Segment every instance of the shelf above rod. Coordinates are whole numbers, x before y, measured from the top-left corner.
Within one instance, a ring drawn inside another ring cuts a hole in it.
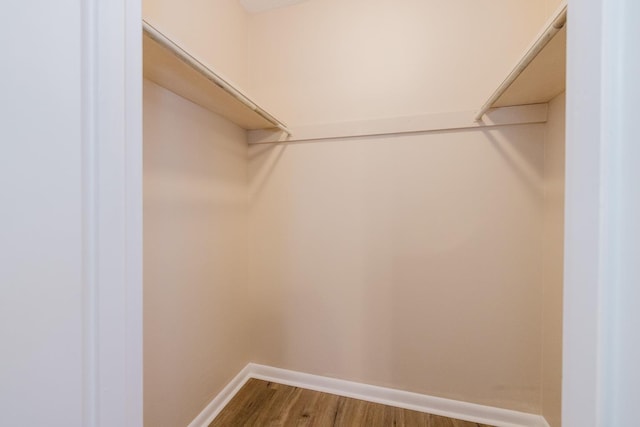
[[[216,108],[208,108],[235,122],[246,129],[269,128],[276,128],[291,136],[290,131],[286,125],[258,105],[242,92],[214,71],[205,65],[149,23],[143,19],[142,24],[145,40],[145,77],[180,95],[206,107],[216,104]],[[219,88],[213,91],[209,87],[210,96],[216,99],[216,102],[205,101],[201,83],[180,81],[187,79],[202,80],[202,78]],[[240,118],[243,109],[249,110],[259,116],[257,120]],[[239,104],[231,106],[217,104],[229,102]],[[147,38],[157,45],[148,44]],[[175,59],[180,60],[178,64]]]
[[[556,35],[556,34],[564,28],[567,20],[567,2],[563,1],[560,6],[556,10],[536,39],[506,78],[499,86],[481,108],[475,116],[475,121],[481,121],[482,118],[508,90],[518,78],[537,57]]]

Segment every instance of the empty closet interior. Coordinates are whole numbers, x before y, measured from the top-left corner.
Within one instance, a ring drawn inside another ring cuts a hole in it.
[[[144,417],[146,426],[188,426],[248,362],[537,415],[553,427],[560,427],[562,316],[566,1],[553,0],[436,1],[432,0],[316,0],[296,1],[216,0],[191,2],[144,0]]]

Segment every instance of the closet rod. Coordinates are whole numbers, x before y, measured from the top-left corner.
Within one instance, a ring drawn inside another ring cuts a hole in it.
[[[484,115],[492,106],[505,92],[542,50],[565,25],[567,18],[567,6],[565,1],[558,10],[548,25],[521,59],[512,71],[502,83],[485,103],[475,117],[476,122],[480,121]]]
[[[291,137],[291,132],[286,125],[281,122],[249,99],[249,98],[219,75],[199,61],[167,37],[144,19],[142,21],[144,33],[156,42],[172,53],[182,61],[197,71],[210,81],[231,95],[244,105],[287,134]]]

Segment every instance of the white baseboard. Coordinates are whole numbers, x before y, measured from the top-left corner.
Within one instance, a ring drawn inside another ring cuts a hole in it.
[[[465,402],[354,382],[304,373],[250,363],[237,375],[188,427],[208,427],[209,424],[246,382],[250,378],[258,379],[367,401],[474,422],[501,427],[550,427],[543,416]]]
[[[251,377],[250,372],[252,364],[249,364],[238,373],[222,390],[188,426],[189,427],[208,427],[209,425],[221,411],[238,392],[242,387]]]

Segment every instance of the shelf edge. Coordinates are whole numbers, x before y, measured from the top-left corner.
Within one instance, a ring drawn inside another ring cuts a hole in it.
[[[509,74],[483,105],[475,117],[475,121],[481,121],[483,117],[493,105],[508,89],[560,30],[565,26],[567,19],[567,1],[563,0],[561,4],[552,15],[536,38],[532,45],[528,49]]]
[[[144,34],[169,51],[183,62],[195,70],[202,75],[208,80],[222,89],[248,108],[285,133],[291,135],[289,128],[282,122],[269,113],[254,102],[240,90],[235,87],[230,83],[190,54],[157,29],[147,21],[142,19],[142,27]]]

